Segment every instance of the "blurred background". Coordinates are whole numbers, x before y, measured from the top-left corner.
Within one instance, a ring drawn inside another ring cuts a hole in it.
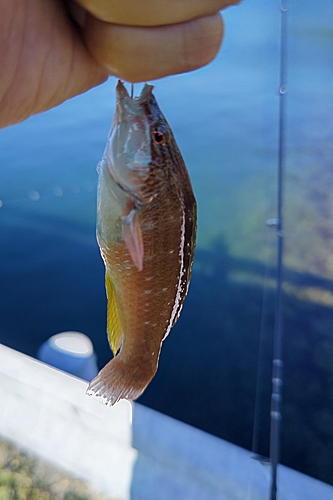
[[[155,95],[173,130],[189,170],[198,204],[198,239],[192,282],[181,318],[164,344],[158,372],[139,402],[251,450],[254,426],[256,451],[268,454],[272,345],[274,321],[276,236],[265,221],[276,216],[276,180],[278,141],[279,35],[279,1],[245,0],[242,5],[225,11],[226,34],[223,48],[215,61],[207,67],[190,74],[171,77],[155,82]],[[115,78],[107,83],[50,111],[0,132],[0,343],[35,357],[40,345],[53,334],[67,330],[82,331],[92,339],[100,368],[111,358],[106,335],[106,300],[104,286],[104,269],[95,238],[97,172],[96,166],[102,155],[115,107]],[[295,0],[290,3],[288,22],[288,90],[286,119],[285,232],[284,308],[285,354],[286,358],[281,457],[284,464],[332,484],[333,438],[333,153],[333,3],[329,0],[312,3]],[[254,425],[254,411],[257,379],[257,418]]]

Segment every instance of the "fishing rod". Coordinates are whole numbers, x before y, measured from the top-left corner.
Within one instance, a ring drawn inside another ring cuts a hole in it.
[[[283,291],[282,287],[283,277],[283,254],[284,250],[283,213],[284,164],[285,156],[285,127],[286,89],[286,48],[287,26],[287,0],[281,0],[280,35],[280,74],[279,97],[278,164],[277,193],[277,216],[276,225],[277,247],[277,268],[276,277],[277,287],[276,291],[275,314],[274,336],[273,351],[272,374],[272,387],[270,417],[270,455],[271,473],[270,500],[276,500],[278,491],[277,484],[277,472],[280,456],[280,444],[282,409],[283,367],[283,336],[282,313]]]

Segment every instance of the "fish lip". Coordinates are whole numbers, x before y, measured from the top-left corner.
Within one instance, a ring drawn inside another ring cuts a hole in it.
[[[143,88],[139,96],[132,98],[128,93],[122,81],[119,79],[116,89],[116,93],[117,103],[121,109],[125,109],[132,113],[137,114],[139,110],[144,104],[148,103],[151,97],[154,86],[146,83]]]
[[[154,87],[155,86],[146,83],[145,84],[139,96],[134,99],[141,105],[148,103],[148,101],[150,101],[152,95],[152,91]]]

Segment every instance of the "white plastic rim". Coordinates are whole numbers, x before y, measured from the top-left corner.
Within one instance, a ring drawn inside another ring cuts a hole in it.
[[[50,337],[49,341],[54,348],[62,352],[76,356],[85,357],[91,356],[94,351],[92,343],[88,336],[78,332],[72,331],[69,331],[57,334]]]
[[[37,358],[41,361],[54,367],[83,379],[90,381],[97,375],[98,371],[97,361],[92,342],[85,334],[73,331],[66,331],[52,336],[42,344],[37,353]]]

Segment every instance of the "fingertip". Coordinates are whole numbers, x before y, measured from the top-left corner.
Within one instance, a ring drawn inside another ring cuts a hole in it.
[[[88,14],[84,29],[84,36],[88,48],[97,61],[106,68],[108,72],[120,78],[134,83],[161,78],[169,75],[187,72],[197,69],[209,63],[217,54],[221,45],[224,30],[222,16],[218,12],[216,14],[169,26],[149,27],[137,27],[113,25],[98,20]]]
[[[185,24],[183,59],[183,66],[184,68],[182,72],[186,72],[201,68],[211,62],[216,56],[221,46],[224,34],[224,25],[222,17],[219,12],[216,14],[202,18],[197,19]]]

